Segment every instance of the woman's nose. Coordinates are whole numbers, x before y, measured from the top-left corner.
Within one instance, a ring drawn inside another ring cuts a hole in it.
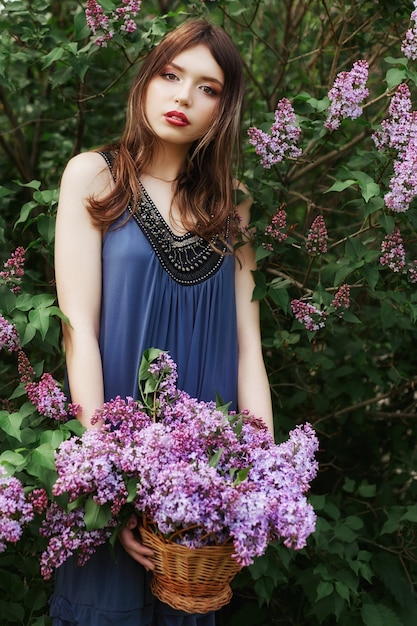
[[[183,84],[179,86],[179,88],[175,97],[175,102],[182,106],[189,106],[191,103],[191,97],[190,86],[186,85],[187,84]]]

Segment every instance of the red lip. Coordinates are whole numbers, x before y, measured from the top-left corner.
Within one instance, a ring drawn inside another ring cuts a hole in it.
[[[184,113],[176,111],[169,111],[164,116],[167,122],[176,126],[185,126],[189,125],[189,121],[187,117]]]

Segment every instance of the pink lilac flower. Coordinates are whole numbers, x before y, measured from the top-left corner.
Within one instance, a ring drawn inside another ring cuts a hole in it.
[[[66,397],[53,378],[49,373],[44,373],[38,383],[32,382],[28,382],[25,386],[29,399],[36,407],[39,413],[47,418],[59,421],[66,421],[70,415],[74,417],[82,410],[77,404],[70,404],[66,408]]]
[[[347,284],[342,284],[341,286],[335,294],[333,299],[331,303],[331,308],[332,306],[341,318],[345,310],[349,308],[350,302],[350,286]]]
[[[307,235],[307,239],[305,243],[306,250],[311,254],[317,255],[321,254],[325,254],[327,251],[327,244],[328,236],[327,229],[325,224],[324,219],[321,215],[318,215],[313,221]]]
[[[31,382],[35,379],[36,374],[26,354],[21,350],[19,350],[18,357],[18,371],[20,378],[21,382],[25,385]]]
[[[330,102],[325,126],[328,130],[333,131],[339,128],[342,120],[347,118],[354,119],[358,118],[362,113],[362,109],[361,105],[364,99],[368,96],[369,92],[366,86],[369,66],[365,60],[359,60],[353,64],[352,70],[340,72],[336,77],[334,84],[328,94]]]
[[[298,158],[302,152],[297,146],[301,131],[300,127],[296,126],[296,117],[292,105],[288,99],[284,98],[278,102],[275,112],[275,120],[272,126],[269,134],[257,128],[253,127],[249,128],[248,133],[251,145],[255,147],[256,154],[261,157],[261,165],[266,169],[270,169],[273,165],[282,161],[286,158]]]
[[[14,324],[8,321],[0,314],[0,350],[4,349],[9,352],[14,352],[20,350],[20,340],[18,332]]]
[[[122,0],[123,6],[119,7],[109,15],[105,14],[101,5],[97,0],[87,0],[86,15],[87,24],[91,31],[96,36],[95,41],[97,45],[105,47],[109,41],[113,38],[118,28],[123,33],[132,33],[138,28],[133,18],[138,14],[141,6],[141,0]]]
[[[33,519],[34,514],[32,504],[26,500],[23,487],[19,480],[12,476],[8,476],[5,468],[0,465],[0,553],[6,549],[6,542],[10,542],[15,543],[20,539],[24,526]]]
[[[394,272],[399,273],[403,273],[406,266],[406,255],[403,240],[399,229],[395,228],[391,234],[386,235],[381,244],[381,255],[379,260],[381,265],[387,267]]]
[[[44,512],[47,508],[49,503],[49,499],[45,489],[41,488],[37,488],[32,490],[27,497],[28,502],[32,505],[34,512],[40,514]]]
[[[18,294],[21,290],[21,285],[20,287],[21,280],[24,274],[25,250],[23,247],[18,247],[11,255],[9,259],[4,264],[4,270],[0,272],[0,276],[3,280],[5,285],[7,285],[13,293]]]
[[[414,24],[411,28],[407,30],[405,37],[402,43],[401,49],[404,55],[408,58],[413,60],[417,60],[417,1],[415,0],[414,3],[414,9],[411,14],[410,19]]]
[[[274,239],[272,240],[279,244],[284,242],[288,238],[288,233],[284,231],[286,231],[287,227],[286,212],[283,208],[279,208],[275,214],[272,218],[271,222],[265,229],[264,233],[266,237]],[[272,251],[273,249],[273,243],[269,242],[263,242],[262,245],[265,248]]]
[[[326,311],[318,309],[318,308],[310,303],[295,299],[291,301],[291,308],[296,319],[309,331],[316,331],[322,328],[324,328],[326,319]]]
[[[408,269],[407,269],[410,282],[413,283],[417,283],[417,260],[414,260],[408,264]]]
[[[395,175],[390,180],[390,191],[384,196],[386,206],[395,212],[403,212],[407,211],[411,202],[417,194],[417,112],[412,110],[411,96],[408,86],[404,83],[399,85],[396,92],[392,98],[389,109],[390,118],[381,121],[381,130],[377,131],[372,137],[377,149],[381,151],[386,148],[392,149],[397,153],[393,166]]]

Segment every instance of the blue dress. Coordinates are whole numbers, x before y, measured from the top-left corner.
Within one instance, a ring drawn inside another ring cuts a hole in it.
[[[237,404],[237,336],[234,282],[235,261],[233,255],[220,255],[209,244],[190,233],[179,237],[171,231],[144,189],[143,197],[137,212],[129,208],[104,236],[102,251],[103,276],[100,339],[106,402],[118,395],[138,398],[137,375],[142,354],[145,349],[155,347],[168,351],[178,366],[178,387],[201,400],[216,400],[216,393],[234,409]],[[118,545],[115,561],[107,546],[102,546],[83,567],[78,567],[72,558],[57,569],[54,594],[49,602],[53,626],[214,626],[214,614],[192,615],[176,610],[154,599],[149,589],[149,574]],[[103,154],[110,168],[111,164],[108,153]]]

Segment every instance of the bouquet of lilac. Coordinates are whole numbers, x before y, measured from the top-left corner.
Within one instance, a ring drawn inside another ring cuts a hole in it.
[[[107,403],[95,415],[92,421],[104,423],[100,430],[90,430],[61,444],[56,454],[57,480],[52,490],[55,496],[67,495],[67,508],[52,503],[40,531],[50,540],[42,558],[42,574],[46,579],[71,553],[77,553],[79,563],[83,563],[99,544],[115,536],[115,529],[133,510],[150,520],[153,528],[166,537],[191,548],[233,542],[235,559],[242,567],[251,564],[256,556],[262,555],[271,541],[283,541],[288,548],[299,549],[305,547],[307,537],[314,531],[316,515],[305,497],[318,468],[314,455],[318,448],[318,439],[309,423],[294,429],[285,443],[277,445],[262,421],[246,413],[227,413],[227,407],[218,408],[214,403],[201,402],[176,388],[176,366],[167,353],[152,348],[144,354],[139,375],[142,402],[119,397]]]

